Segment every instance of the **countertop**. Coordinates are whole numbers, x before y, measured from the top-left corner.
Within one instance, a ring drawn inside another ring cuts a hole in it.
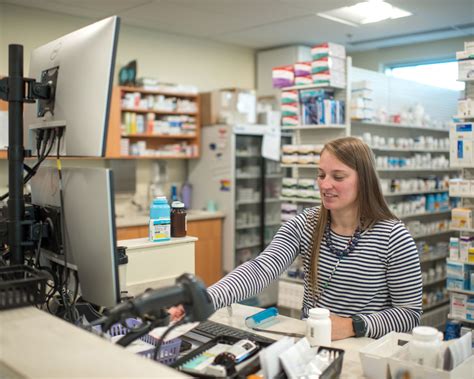
[[[116,218],[116,227],[127,227],[148,225],[149,219],[149,213],[145,212],[139,213],[130,212],[125,215],[118,215]],[[212,212],[201,210],[192,210],[187,210],[187,221],[195,221],[211,219],[218,218],[222,218],[226,215],[221,211]]]

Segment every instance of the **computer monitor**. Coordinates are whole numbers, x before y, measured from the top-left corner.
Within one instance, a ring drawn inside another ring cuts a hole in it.
[[[34,104],[25,105],[25,146],[35,151],[36,130],[55,127],[65,127],[64,136],[61,142],[63,156],[92,156],[99,157],[105,155],[106,143],[113,78],[120,20],[116,15],[90,25],[59,38],[36,49],[31,53],[29,77],[41,82],[52,82],[54,97],[52,101],[41,100]]]
[[[118,261],[116,251],[116,237],[112,170],[102,168],[63,168],[63,208],[61,208],[58,173],[57,169],[50,167],[41,167],[31,181],[32,203],[41,207],[60,208],[63,213],[64,227],[64,241],[65,251],[68,264],[72,264],[77,269],[82,297],[87,301],[102,306],[109,307],[118,303],[120,299],[120,292],[118,274]],[[64,258],[46,251],[48,259],[63,262]]]

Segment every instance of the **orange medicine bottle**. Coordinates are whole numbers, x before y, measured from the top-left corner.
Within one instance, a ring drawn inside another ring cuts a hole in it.
[[[178,201],[174,201],[171,205],[171,237],[185,237],[186,235],[187,229],[186,212],[185,208],[184,203]]]

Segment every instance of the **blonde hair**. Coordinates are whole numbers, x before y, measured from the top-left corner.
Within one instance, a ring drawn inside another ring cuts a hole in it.
[[[358,193],[357,200],[358,217],[361,223],[360,227],[365,228],[369,228],[377,222],[382,220],[393,219],[397,219],[390,210],[384,198],[380,187],[379,180],[375,167],[374,155],[368,145],[359,139],[354,137],[344,137],[330,141],[326,143],[321,153],[326,152],[330,153],[345,165],[356,171],[358,178]],[[313,235],[310,276],[311,290],[313,299],[315,298],[318,288],[317,279],[319,252],[326,225],[328,221],[329,212],[322,203],[320,209]]]

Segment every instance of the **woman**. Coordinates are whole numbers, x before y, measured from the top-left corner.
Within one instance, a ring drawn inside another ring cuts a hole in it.
[[[258,257],[241,265],[207,290],[217,309],[257,294],[284,272],[299,254],[303,257],[304,277],[303,317],[307,317],[309,308],[322,307],[331,310],[333,340],[356,336],[380,337],[391,331],[408,332],[419,324],[421,312],[422,285],[419,258],[415,243],[406,228],[390,211],[383,197],[379,184],[372,153],[366,144],[354,137],[343,137],[327,143],[321,153],[317,179],[323,205],[308,209],[283,225],[265,250]]]

